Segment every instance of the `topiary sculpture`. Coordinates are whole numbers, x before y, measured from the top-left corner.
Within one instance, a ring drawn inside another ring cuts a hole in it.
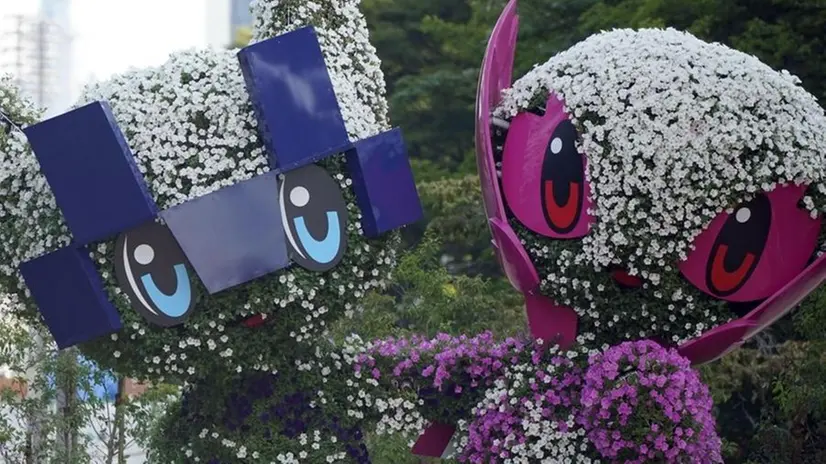
[[[482,64],[476,106],[476,150],[484,204],[497,256],[510,283],[524,295],[531,334],[568,356],[547,358],[533,341],[529,349],[497,344],[498,368],[479,379],[472,366],[479,355],[474,345],[438,353],[434,360],[459,352],[463,361],[454,361],[459,384],[441,392],[446,400],[462,390],[474,407],[422,415],[431,425],[418,440],[414,452],[444,457],[452,442],[465,462],[593,462],[720,462],[719,440],[712,429],[710,396],[689,365],[709,362],[735,349],[789,312],[826,278],[826,258],[822,257],[822,213],[826,206],[826,115],[813,96],[800,87],[797,77],[771,69],[756,58],[672,29],[616,30],[594,35],[538,66],[512,84],[511,77],[517,32],[516,0],[511,0],[494,28]],[[558,415],[554,407],[538,408],[549,394],[559,400],[558,388],[573,386],[579,397],[562,396],[567,403]],[[571,378],[566,359],[580,359],[581,378]],[[538,437],[538,430],[556,429],[552,440]],[[412,369],[412,381],[425,381],[426,373]],[[413,361],[403,356],[395,372]]]

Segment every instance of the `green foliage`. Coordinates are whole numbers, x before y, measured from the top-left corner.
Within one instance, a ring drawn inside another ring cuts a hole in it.
[[[386,0],[365,0],[362,5],[370,27],[371,39],[378,51],[387,80],[392,121],[403,128],[410,151],[414,156],[433,161],[451,170],[467,173],[475,172],[475,164],[466,162],[473,152],[474,106],[478,73],[489,33],[506,2],[502,0],[392,1]],[[578,16],[595,2],[591,0],[570,0],[563,2],[533,0],[520,2],[520,32],[515,65],[515,75],[521,75],[533,66],[584,37],[576,28]]]
[[[823,433],[826,422],[824,418],[826,395],[826,368],[823,343],[790,341],[776,347],[774,354],[764,354],[754,348],[745,348],[734,352],[717,362],[702,368],[703,377],[712,390],[717,410],[718,426],[728,442],[725,462],[820,462],[824,448]]]
[[[427,225],[430,235],[438,238],[442,246],[439,251],[443,257],[442,261],[451,272],[473,275],[497,276],[500,272],[490,245],[490,235],[479,192],[479,180],[475,174],[456,177],[448,177],[428,182],[419,182],[418,190],[429,221]]]
[[[501,338],[524,332],[526,325],[521,296],[502,279],[489,279],[479,276],[455,275],[450,273],[441,265],[437,256],[441,244],[428,233],[418,246],[402,257],[394,274],[393,285],[385,294],[374,293],[367,296],[360,311],[350,320],[343,320],[334,330],[339,341],[351,333],[356,333],[366,340],[385,337],[418,334],[434,337],[439,332],[455,335],[480,333],[488,329]]]
[[[170,399],[176,395],[178,389],[164,384],[149,388],[140,398],[132,400],[125,399],[116,406],[108,398],[97,396],[96,391],[106,386],[111,377],[111,373],[99,370],[93,363],[86,361],[78,362],[78,352],[75,348],[59,351],[47,341],[49,336],[43,327],[28,328],[12,318],[6,318],[0,325],[0,364],[19,374],[13,377],[14,385],[21,387],[0,389],[0,461],[11,463],[33,462],[69,464],[112,464],[116,462],[119,449],[147,445],[149,436]]]

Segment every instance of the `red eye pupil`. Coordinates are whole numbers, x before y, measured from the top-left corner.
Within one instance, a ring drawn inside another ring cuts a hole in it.
[[[756,256],[752,253],[746,253],[740,264],[736,270],[730,272],[725,269],[725,259],[728,252],[728,246],[724,244],[719,244],[714,257],[711,270],[710,281],[713,290],[717,293],[728,293],[735,289],[744,282],[756,261]]]
[[[555,199],[553,187],[553,181],[548,180],[544,182],[544,203],[547,215],[551,226],[559,230],[566,230],[570,228],[574,225],[580,205],[579,196],[580,191],[578,182],[570,182],[568,198],[564,205],[559,205]]]

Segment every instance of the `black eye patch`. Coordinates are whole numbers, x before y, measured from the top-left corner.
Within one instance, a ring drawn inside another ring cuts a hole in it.
[[[186,257],[172,234],[166,226],[152,221],[119,235],[115,249],[115,264],[116,276],[120,287],[129,297],[132,307],[151,323],[164,327],[169,327],[182,323],[194,310],[191,280]]]
[[[309,165],[285,174],[281,187],[280,196],[282,218],[292,260],[303,268],[314,271],[326,271],[337,265],[345,254],[347,246],[347,211],[340,187],[323,168],[313,165]]]

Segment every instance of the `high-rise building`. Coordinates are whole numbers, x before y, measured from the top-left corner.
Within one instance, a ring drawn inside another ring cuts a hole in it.
[[[211,46],[223,48],[231,46],[248,38],[252,22],[250,7],[251,0],[207,0],[207,41]]]
[[[70,0],[42,0],[37,10],[17,10],[0,17],[0,70],[11,74],[23,92],[38,106],[47,110],[47,115],[53,115],[64,111],[70,105],[72,53],[69,12]]]
[[[206,24],[207,42],[211,47],[220,48],[225,48],[231,44],[231,15],[230,0],[207,0],[207,8],[206,13],[207,19]]]
[[[252,23],[252,18],[250,10],[250,0],[230,0],[230,39],[233,43],[237,38],[240,30],[251,27]]]
[[[41,18],[48,26],[53,52],[49,54],[52,61],[53,72],[51,86],[52,91],[47,97],[45,104],[48,113],[57,114],[66,110],[72,104],[72,41],[70,13],[71,0],[41,0],[40,11]]]

